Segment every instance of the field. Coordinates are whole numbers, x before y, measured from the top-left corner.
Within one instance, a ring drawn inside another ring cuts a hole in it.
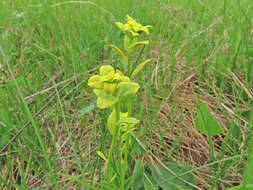
[[[105,184],[106,163],[96,152],[108,152],[112,138],[106,127],[110,111],[106,109],[98,109],[94,92],[88,85],[88,80],[92,75],[97,74],[100,66],[109,64],[116,68],[122,67],[122,63],[107,44],[114,44],[121,48],[124,35],[114,22],[126,23],[127,14],[143,25],[152,25],[148,38],[149,44],[132,55],[131,62],[135,63],[138,56],[141,60],[152,59],[135,79],[141,87],[133,101],[132,113],[140,122],[132,133],[133,137],[128,160],[129,164],[125,177],[130,177],[138,162],[145,170],[139,181],[150,182],[145,188],[132,185],[130,189],[165,189],[172,183],[173,189],[216,189],[220,190],[253,183],[252,171],[253,167],[253,137],[253,0],[247,0],[136,0],[92,0],[88,1],[40,0],[0,0],[0,189],[8,190],[45,189],[118,189]],[[159,174],[152,167],[168,166],[161,169],[164,180],[159,184]],[[171,170],[178,172],[176,177],[171,177]],[[216,133],[209,137],[210,131]]]

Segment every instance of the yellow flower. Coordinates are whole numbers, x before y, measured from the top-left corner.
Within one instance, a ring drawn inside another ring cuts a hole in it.
[[[88,86],[89,86],[95,89],[99,89],[103,90],[106,94],[113,95],[113,94],[117,88],[117,87],[120,82],[130,82],[130,78],[123,75],[123,73],[118,70],[115,71],[113,67],[109,65],[105,65],[107,66],[101,66],[99,70],[99,75],[95,75],[91,77],[88,81]]]
[[[134,32],[139,33],[142,31],[146,33],[148,36],[149,34],[149,30],[147,30],[152,28],[152,27],[151,25],[143,26],[135,21],[135,20],[128,15],[127,16],[128,22],[127,22],[130,26]]]
[[[127,18],[128,20],[126,24],[123,24],[119,22],[116,22],[116,24],[123,32],[124,33],[131,36],[132,37],[138,37],[141,32],[143,32],[147,35],[149,35],[149,29],[153,27],[150,25],[144,26],[138,23],[132,18],[128,15],[127,14]]]
[[[101,77],[99,75],[95,75],[91,77],[88,81],[88,86],[93,87],[91,88],[99,89],[103,88],[101,80]]]

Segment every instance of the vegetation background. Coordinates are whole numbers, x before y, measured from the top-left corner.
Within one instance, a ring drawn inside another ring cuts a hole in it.
[[[149,157],[157,157],[161,162],[170,161],[193,168],[199,189],[224,189],[241,184],[248,146],[248,140],[251,136],[253,124],[253,25],[253,0],[141,0],[102,0],[80,1],[46,0],[1,0],[0,5],[0,148],[0,189],[72,189],[91,188],[91,183],[98,184],[104,173],[104,162],[96,155],[97,150],[107,150],[111,137],[105,128],[108,112],[96,109],[95,97],[87,84],[88,78],[95,73],[100,65],[109,64],[120,66],[119,61],[107,44],[121,44],[122,34],[114,23],[118,21],[125,23],[126,13],[144,25],[153,25],[150,36],[150,45],[144,49],[143,57],[152,59],[138,79],[142,87],[135,101],[134,113],[141,123],[136,133],[140,143],[147,148],[144,152],[136,148],[135,153],[143,164],[149,164]],[[208,138],[196,129],[196,120],[199,103],[205,103],[212,116],[223,128],[226,133],[212,137],[215,159],[210,162],[209,143]],[[210,172],[210,168],[216,168]]]

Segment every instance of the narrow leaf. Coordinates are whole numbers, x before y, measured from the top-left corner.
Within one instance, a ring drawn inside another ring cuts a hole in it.
[[[146,60],[137,66],[133,72],[131,76],[131,79],[133,79],[144,67],[149,61],[150,63],[150,59],[148,59]]]
[[[97,153],[101,158],[107,162],[108,160],[105,156],[101,151],[97,151]]]
[[[138,41],[140,42],[136,42],[131,45],[128,47],[128,51],[132,52],[133,51],[137,48],[144,45],[148,45],[149,41]]]
[[[111,44],[107,45],[110,47],[111,47],[114,52],[126,63],[128,62],[128,59],[127,58],[121,50],[117,47]]]
[[[251,135],[251,138],[249,143],[248,146],[248,155],[247,160],[248,158],[246,165],[244,169],[243,176],[243,183],[246,184],[252,184],[253,182],[253,177],[252,173],[253,169],[253,139],[252,134]],[[251,132],[252,133],[253,133],[253,132]]]

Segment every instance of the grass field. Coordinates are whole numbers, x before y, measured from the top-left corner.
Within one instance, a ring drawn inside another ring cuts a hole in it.
[[[150,44],[143,50],[142,59],[150,57],[151,61],[137,78],[141,87],[134,101],[133,114],[141,121],[135,133],[136,141],[129,159],[130,165],[133,168],[137,159],[145,166],[156,163],[172,162],[189,167],[188,172],[195,176],[196,182],[192,189],[226,189],[243,183],[250,139],[253,132],[253,0],[141,0],[102,0],[80,1],[46,0],[0,0],[0,7],[0,189],[68,189],[103,189],[100,184],[104,177],[105,163],[95,151],[107,152],[112,137],[105,128],[109,111],[96,108],[96,97],[87,83],[89,77],[95,74],[101,65],[110,64],[116,67],[121,63],[107,44],[115,44],[121,47],[123,35],[114,23],[118,21],[123,22],[128,14],[144,25],[153,25],[149,37]],[[196,128],[198,111],[200,103],[205,103],[211,115],[224,130],[224,134],[212,136],[212,147],[209,139]]]

